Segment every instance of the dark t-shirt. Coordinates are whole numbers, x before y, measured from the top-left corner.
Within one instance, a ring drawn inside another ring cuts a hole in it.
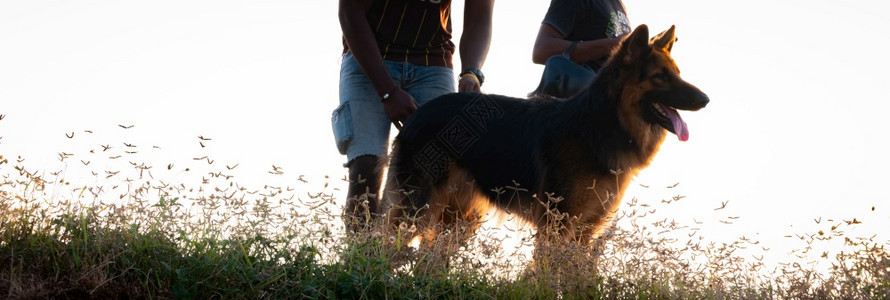
[[[425,66],[440,66],[453,67],[452,57],[456,47],[451,40],[452,32],[450,16],[451,12],[450,0],[374,0],[367,14],[367,18],[375,35],[380,52],[384,60],[395,61],[402,61]],[[344,39],[344,52],[349,50]]]
[[[553,27],[570,41],[587,41],[608,38],[613,38],[625,33],[629,33],[631,29],[624,5],[620,0],[552,0],[543,22]],[[597,70],[605,62],[606,58],[602,58],[588,63]]]

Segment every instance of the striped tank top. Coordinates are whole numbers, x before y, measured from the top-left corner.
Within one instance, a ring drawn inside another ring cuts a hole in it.
[[[367,14],[367,18],[375,35],[379,50],[384,60],[409,62],[413,64],[427,66],[444,66],[453,68],[452,57],[456,46],[451,42],[452,34],[450,15],[450,0],[374,0]],[[344,39],[344,52],[349,50]]]

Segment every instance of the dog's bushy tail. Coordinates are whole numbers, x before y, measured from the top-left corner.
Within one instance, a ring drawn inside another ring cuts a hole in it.
[[[390,218],[415,218],[419,210],[427,206],[431,190],[432,182],[429,182],[428,178],[424,178],[423,173],[412,159],[410,154],[405,152],[397,142],[393,148],[390,163],[388,170],[388,177],[384,191],[382,203],[378,208],[378,213],[382,215],[386,215]]]

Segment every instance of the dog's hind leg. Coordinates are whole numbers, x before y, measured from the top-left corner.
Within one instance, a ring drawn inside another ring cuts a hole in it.
[[[480,190],[469,173],[463,168],[452,164],[448,169],[446,178],[436,186],[430,197],[428,210],[420,213],[422,217],[420,221],[424,230],[423,235],[424,242],[429,246],[434,243],[444,242],[450,246],[458,248],[469,240],[480,226],[485,216],[492,206],[484,194]]]
[[[382,200],[377,212],[379,214],[385,216],[387,225],[398,226],[400,223],[408,221],[416,217],[419,209],[414,203],[426,203],[432,189],[430,184],[423,181],[421,177],[416,172],[412,172],[413,166],[400,160],[396,146],[388,173],[388,178],[384,190]]]
[[[417,235],[435,235],[431,234],[424,234],[427,228],[433,227],[428,224],[436,224],[440,222],[445,205],[441,205],[436,194],[436,182],[444,179],[446,175],[444,166],[440,176],[431,176],[431,172],[426,169],[430,166],[424,164],[425,160],[416,159],[417,154],[412,152],[410,147],[403,149],[398,138],[394,144],[388,174],[388,178],[383,197],[383,202],[377,213],[385,216],[385,220],[389,230],[393,230],[399,236],[411,235],[406,241]],[[401,232],[410,228],[414,228],[409,232]],[[443,164],[447,166],[447,161]]]
[[[436,184],[414,172],[405,172],[405,166],[394,160],[390,169],[390,174],[384,198],[386,218],[391,228],[414,226],[412,233],[420,236],[424,244],[430,246],[440,240],[440,236],[445,232],[449,233],[447,237],[461,243],[469,239],[479,226],[483,217],[491,206],[466,170],[453,164],[448,167],[443,177]]]
[[[394,147],[386,186],[379,212],[386,215],[386,222],[391,230],[399,231],[412,228],[410,235],[419,235],[425,245],[430,246],[440,240],[440,235],[445,232],[449,232],[447,238],[462,243],[469,239],[479,226],[483,216],[491,206],[480,191],[467,170],[445,160],[441,161],[442,169],[430,169],[432,165],[438,166],[439,160],[434,165],[425,160],[419,160],[405,152],[397,141]]]

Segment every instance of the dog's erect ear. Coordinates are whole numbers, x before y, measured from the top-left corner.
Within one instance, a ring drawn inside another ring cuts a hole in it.
[[[652,38],[651,43],[653,48],[662,50],[666,52],[670,53],[671,50],[674,43],[677,39],[674,34],[675,30],[675,26],[673,24],[669,29],[662,32],[656,36]]]
[[[648,55],[651,50],[649,43],[649,33],[647,25],[641,24],[622,42],[620,52],[625,63],[629,63],[646,55]]]

